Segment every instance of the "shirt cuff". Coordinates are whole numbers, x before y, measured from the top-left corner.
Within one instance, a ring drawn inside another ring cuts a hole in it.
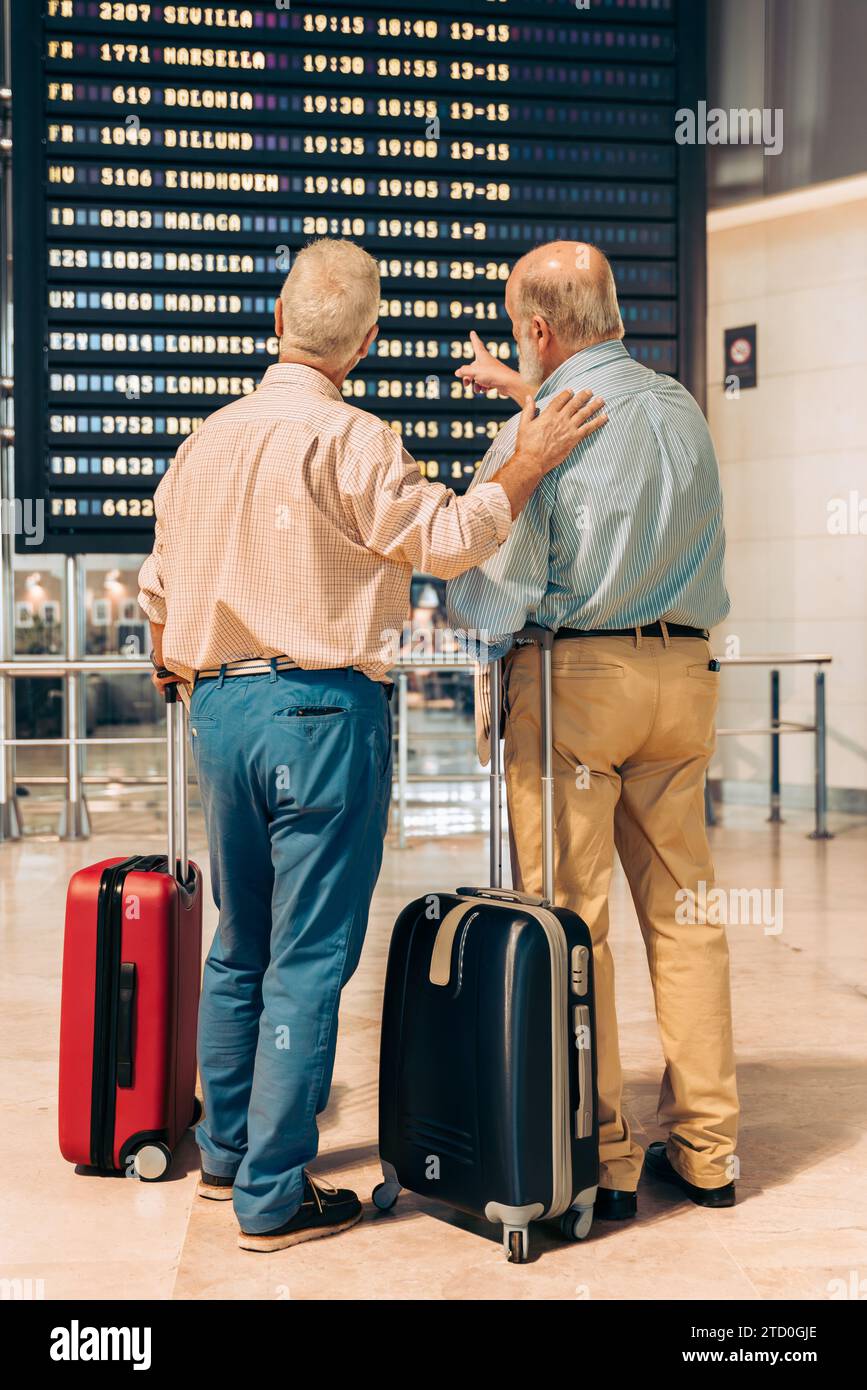
[[[158,625],[165,626],[167,619],[167,606],[164,597],[143,590],[138,593],[138,602],[140,607],[151,621]]]
[[[498,543],[502,544],[509,536],[512,526],[511,503],[505,491],[498,482],[481,483],[473,489],[471,495],[483,503],[493,522]]]

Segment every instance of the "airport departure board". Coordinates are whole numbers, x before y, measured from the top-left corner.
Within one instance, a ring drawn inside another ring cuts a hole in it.
[[[474,327],[497,356],[514,363],[515,349],[503,302],[505,281],[516,258],[535,244],[560,237],[595,241],[613,258],[630,351],[646,364],[700,384],[703,290],[704,197],[700,159],[674,142],[675,110],[687,95],[684,73],[701,67],[702,26],[691,28],[670,0],[471,0],[450,4],[373,0],[171,4],[118,0],[18,0],[13,9],[13,62],[16,470],[19,495],[45,499],[45,550],[144,552],[151,542],[154,490],[182,440],[219,406],[253,390],[276,351],[272,306],[295,251],[317,236],[353,237],[378,257],[382,275],[381,331],[373,349],[344,387],[346,398],[390,422],[427,475],[463,491],[512,404],[473,395],[453,374],[472,355],[468,335]],[[679,6],[695,15],[703,0]]]

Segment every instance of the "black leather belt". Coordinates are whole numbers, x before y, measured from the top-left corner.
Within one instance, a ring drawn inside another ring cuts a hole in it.
[[[663,637],[663,631],[659,621],[632,628],[579,630],[564,627],[559,629],[555,635],[555,640],[564,639],[575,639],[589,637],[634,637],[639,630],[643,637]],[[707,630],[676,623],[665,623],[669,636],[695,638],[707,640],[709,635]]]

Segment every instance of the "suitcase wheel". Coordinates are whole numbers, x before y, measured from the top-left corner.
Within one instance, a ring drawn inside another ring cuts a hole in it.
[[[505,1248],[509,1262],[517,1264],[524,1263],[528,1260],[529,1248],[529,1231],[527,1227],[519,1228],[511,1228],[504,1225],[503,1230]]]
[[[376,1208],[381,1211],[390,1211],[395,1205],[401,1189],[399,1185],[384,1180],[374,1188],[372,1194],[372,1200]]]
[[[192,1117],[189,1128],[193,1128],[201,1121],[204,1112],[202,1103],[198,1096],[195,1096]]]
[[[590,1234],[593,1218],[593,1205],[581,1207],[571,1207],[562,1215],[560,1224],[561,1232],[568,1240],[583,1240]]]
[[[144,1182],[158,1182],[168,1173],[172,1157],[170,1149],[160,1141],[145,1143],[135,1150],[133,1157],[133,1173],[136,1178]]]

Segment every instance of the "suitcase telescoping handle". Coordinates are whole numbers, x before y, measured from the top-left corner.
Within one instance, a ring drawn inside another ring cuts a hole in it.
[[[533,624],[529,624],[514,637],[517,645],[537,644],[540,648],[541,694],[540,736],[542,812],[542,900],[502,889],[502,779],[500,729],[500,716],[503,674],[501,660],[491,665],[491,720],[490,737],[491,759],[490,792],[491,801],[490,822],[490,872],[492,891],[496,896],[534,905],[554,902],[554,806],[553,781],[552,654],[554,635],[552,630]]]
[[[170,684],[164,689],[167,718],[166,744],[167,756],[167,817],[168,823],[167,846],[168,871],[173,874],[182,885],[186,885],[189,875],[187,825],[188,813],[186,711],[183,702],[179,698],[176,684]],[[166,668],[160,668],[157,673],[161,677],[171,674]]]

